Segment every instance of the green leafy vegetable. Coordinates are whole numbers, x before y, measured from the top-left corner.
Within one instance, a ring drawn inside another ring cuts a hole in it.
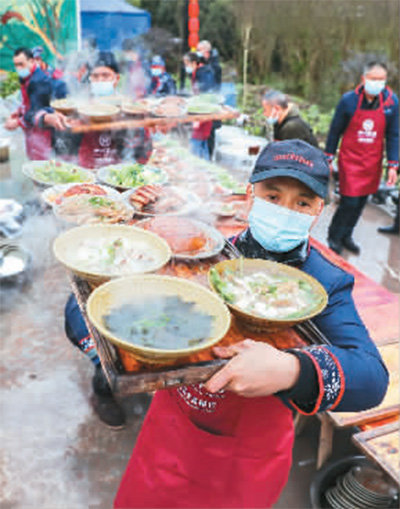
[[[222,280],[219,273],[215,268],[211,268],[210,271],[210,280],[214,287],[217,291],[227,302],[231,303],[235,300],[234,295],[226,291],[227,284]]]

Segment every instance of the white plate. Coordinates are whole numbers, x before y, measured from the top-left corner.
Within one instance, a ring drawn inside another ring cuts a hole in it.
[[[60,197],[69,189],[73,187],[81,184],[70,183],[68,184],[59,184],[48,188],[44,190],[41,194],[42,199],[47,205],[52,206],[56,206],[56,200]],[[111,187],[100,184],[94,184],[106,192],[106,196],[114,197],[119,198],[120,194],[117,190]]]
[[[208,250],[202,251],[192,255],[185,253],[175,253],[171,246],[173,258],[184,260],[195,260],[206,259],[215,256],[221,252],[225,244],[225,238],[217,229],[203,222],[188,218],[185,219],[192,222],[194,227],[200,229],[205,235],[205,236],[213,241],[214,246]],[[149,217],[136,223],[135,226],[142,227],[154,219]],[[163,236],[152,230],[146,230],[152,232],[162,237]],[[168,239],[164,239],[168,242]]]
[[[107,185],[119,190],[128,190],[135,189],[141,186],[127,186],[115,184],[111,182],[109,177],[111,169],[122,169],[135,163],[122,163],[120,164],[110,165],[99,169],[96,174],[99,181]],[[148,176],[149,182],[142,185],[159,184],[163,184],[168,181],[168,177],[167,173],[163,170],[156,167],[149,166],[147,165],[143,165],[143,173]]]
[[[136,215],[149,216],[149,217],[168,216],[179,216],[186,215],[190,214],[198,209],[201,205],[201,201],[199,197],[194,193],[183,188],[175,186],[163,186],[163,191],[168,194],[168,190],[172,190],[185,200],[185,204],[179,209],[173,212],[156,214],[138,210],[136,211]],[[122,193],[123,199],[130,205],[134,207],[134,205],[130,203],[129,198],[131,194],[135,192],[139,188],[134,188]]]
[[[50,162],[46,160],[41,161],[32,161],[24,163],[22,167],[22,172],[36,183],[48,187],[56,185],[63,184],[59,182],[42,180],[40,177],[36,176],[36,170],[44,165]],[[96,179],[96,176],[94,172],[86,169],[74,164],[65,162],[59,161],[61,165],[71,169],[75,168],[79,170],[82,174],[84,176],[84,180],[79,182],[73,182],[73,184],[84,183],[94,183]]]
[[[54,212],[57,218],[68,223],[77,225],[90,224],[117,224],[127,222],[131,220],[135,213],[135,209],[120,198],[109,197],[109,196],[103,198],[110,200],[116,204],[122,215],[121,219],[117,222],[112,222],[103,216],[97,216],[91,212],[94,208],[88,207],[85,211],[85,202],[84,198],[99,198],[95,196],[83,195],[77,195],[71,197],[65,198],[61,204],[53,207]],[[76,207],[77,213],[71,212],[73,203],[77,202]],[[82,203],[82,212],[79,213],[80,206]]]

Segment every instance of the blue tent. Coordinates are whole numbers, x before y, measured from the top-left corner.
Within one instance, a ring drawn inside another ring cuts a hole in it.
[[[147,11],[134,7],[122,0],[80,0],[81,24],[81,40],[92,38],[96,40],[98,49],[103,50],[111,50],[120,49],[123,41],[134,37],[148,31],[151,26],[151,15]]]

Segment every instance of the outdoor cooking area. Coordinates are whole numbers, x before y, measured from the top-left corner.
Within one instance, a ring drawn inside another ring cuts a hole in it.
[[[54,509],[175,507],[308,509],[395,508],[399,503],[399,325],[400,249],[398,239],[398,102],[394,71],[397,65],[390,50],[377,34],[370,53],[363,51],[362,32],[377,14],[373,2],[361,2],[351,37],[352,52],[343,49],[340,58],[328,62],[315,51],[322,75],[290,67],[292,35],[279,25],[285,15],[289,24],[302,12],[296,2],[284,11],[274,1],[244,2],[182,0],[110,2],[40,0],[4,10],[0,38],[0,156],[1,410],[2,420],[0,507]],[[322,26],[328,13],[341,21],[344,14],[329,0],[324,11],[307,0],[301,0],[310,22],[318,17]],[[328,66],[350,70],[334,95],[316,91],[326,86]],[[298,61],[316,71],[306,52],[296,53]],[[396,8],[389,2],[384,9],[390,20]],[[259,45],[271,56],[263,62]],[[319,39],[327,52],[323,29]]]

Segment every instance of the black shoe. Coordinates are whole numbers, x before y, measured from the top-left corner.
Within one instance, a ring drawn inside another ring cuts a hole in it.
[[[117,402],[112,395],[108,396],[103,396],[93,393],[90,399],[91,404],[94,411],[101,421],[109,427],[114,430],[119,430],[125,428],[126,420],[124,412],[120,405]]]
[[[343,246],[341,242],[340,241],[336,241],[332,239],[328,239],[328,244],[330,249],[336,253],[340,255],[343,249]]]
[[[95,372],[92,378],[92,387],[95,394],[101,396],[112,396],[112,392],[106,377],[100,364],[95,366]]]
[[[381,227],[380,227],[376,230],[380,233],[397,235],[400,233],[399,231],[399,227],[395,225],[391,225],[393,226]]]
[[[349,251],[353,253],[358,254],[360,253],[360,247],[356,244],[352,238],[353,237],[346,237],[348,238],[344,238],[342,242],[344,247],[345,248]]]

